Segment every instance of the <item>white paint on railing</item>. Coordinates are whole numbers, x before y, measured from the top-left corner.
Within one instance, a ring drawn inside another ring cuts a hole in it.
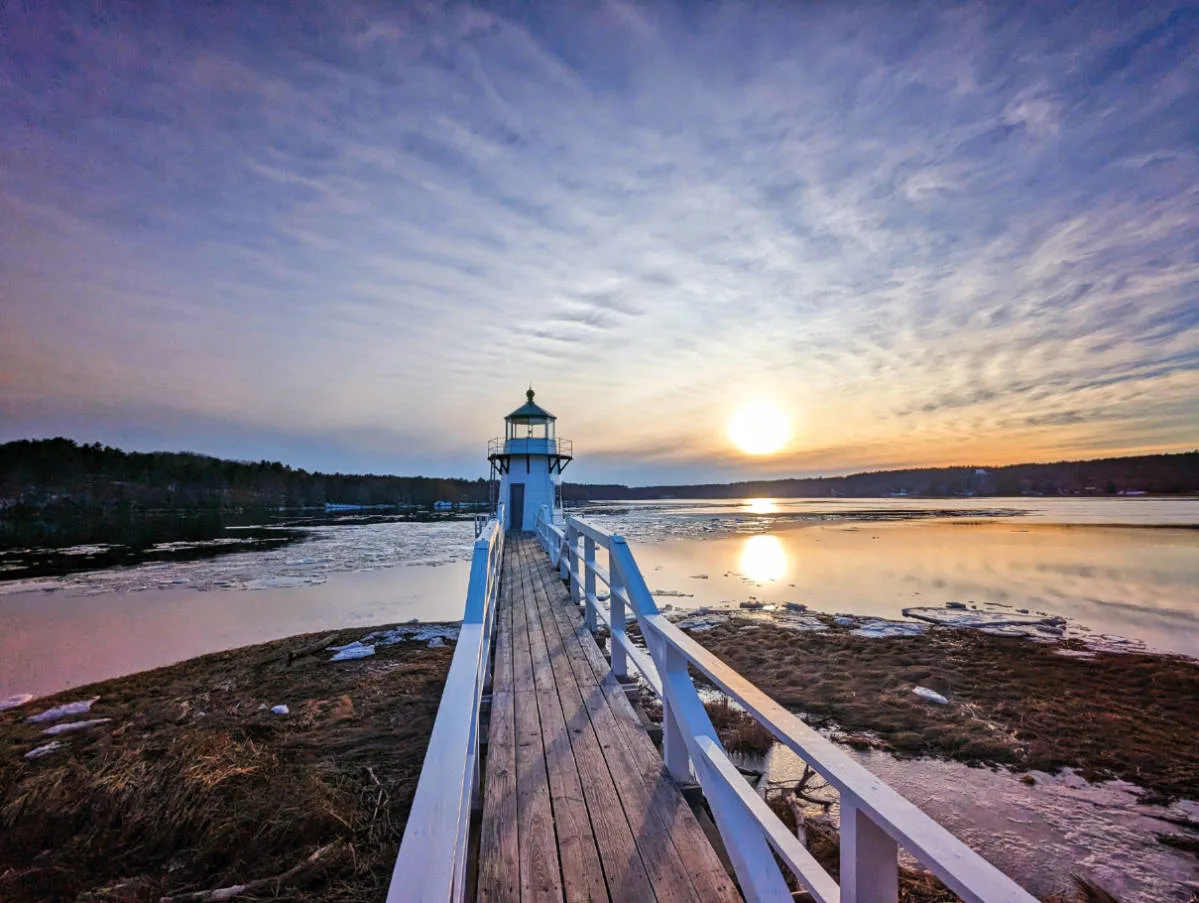
[[[490,652],[502,569],[504,533],[502,507],[498,518],[487,523],[474,545],[464,618],[443,692],[387,895],[387,903],[458,903],[466,898],[466,871],[471,804],[477,794],[479,777],[479,715],[484,691],[490,680]]]
[[[609,629],[612,672],[622,678],[631,661],[662,700],[664,758],[670,774],[681,783],[694,775],[704,790],[745,896],[752,902],[791,900],[772,852],[776,852],[817,900],[844,903],[894,903],[898,892],[898,847],[903,846],[967,903],[1035,903],[1033,897],[932,819],[662,616],[624,539],[571,516],[559,527],[543,508],[536,527],[539,541],[564,578],[570,580],[572,598],[583,604],[587,626],[593,630],[601,620]],[[842,811],[840,883],[835,883],[752,790],[729,761],[687,671],[695,667],[839,791]],[[649,655],[634,645],[625,631],[626,616],[632,616],[640,627]],[[596,580],[609,585],[609,608],[598,604]],[[596,550],[603,548],[609,555],[606,569],[595,561]]]

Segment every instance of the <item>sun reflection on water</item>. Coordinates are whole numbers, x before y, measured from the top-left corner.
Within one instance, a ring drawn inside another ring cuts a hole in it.
[[[766,582],[778,580],[787,572],[787,557],[782,544],[778,537],[770,535],[756,535],[747,538],[744,543],[740,558],[740,570],[748,578],[756,582]]]
[[[777,511],[778,507],[774,499],[766,498],[753,498],[748,500],[747,507],[748,512],[752,514],[771,514]]]

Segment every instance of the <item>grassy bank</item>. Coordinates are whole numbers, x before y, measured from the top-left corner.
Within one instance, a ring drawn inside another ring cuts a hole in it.
[[[60,900],[126,903],[262,881],[240,899],[377,901],[383,896],[414,793],[453,647],[428,648],[422,641],[378,647],[375,657],[332,664],[323,648],[361,638],[367,630],[307,635],[212,655],[47,697],[0,715],[0,898],[8,903]],[[54,705],[99,696],[87,719],[111,719],[85,730],[46,737],[46,723],[28,723],[25,717]],[[25,753],[55,738],[63,745],[43,758],[25,760]],[[289,714],[271,713],[277,705],[287,705]]]
[[[1138,785],[1156,799],[1199,798],[1199,661],[1169,656],[1102,652],[1083,658],[1061,655],[1082,652],[1078,643],[1038,643],[962,629],[934,628],[919,636],[886,639],[855,637],[846,627],[814,632],[776,629],[759,621],[733,617],[726,623],[693,636],[779,702],[816,724],[834,722],[844,743],[881,748],[897,754],[941,756],[973,764],[998,764],[1049,771],[1072,766],[1088,779],[1121,778]],[[949,704],[930,703],[912,692],[919,685],[945,695]]]

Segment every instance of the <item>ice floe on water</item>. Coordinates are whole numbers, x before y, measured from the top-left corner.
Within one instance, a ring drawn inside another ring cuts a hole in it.
[[[35,591],[62,591],[85,595],[187,587],[198,590],[295,588],[323,584],[330,574],[407,565],[436,566],[468,561],[472,551],[473,525],[467,521],[412,522],[412,521],[280,527],[284,532],[307,534],[307,538],[278,548],[247,551],[189,561],[153,561],[134,566],[82,572],[63,576],[0,582],[0,596]],[[242,540],[232,538],[205,542],[235,546]],[[187,543],[166,543],[162,549],[184,548]],[[103,549],[88,547],[90,554]]]
[[[28,717],[26,721],[34,723],[39,723],[59,720],[66,717],[88,713],[100,697],[96,696],[86,700],[82,700],[57,706]]]

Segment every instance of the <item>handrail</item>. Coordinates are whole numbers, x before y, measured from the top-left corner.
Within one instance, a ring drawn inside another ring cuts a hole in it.
[[[625,539],[570,515],[559,527],[544,506],[537,517],[537,537],[571,588],[572,599],[583,606],[586,624],[594,631],[601,620],[609,628],[611,669],[616,677],[625,678],[630,660],[662,700],[663,713],[663,753],[668,772],[679,782],[699,780],[747,901],[787,901],[791,898],[774,852],[820,903],[894,903],[898,896],[898,849],[901,844],[967,903],[1035,903],[1031,895],[899,794],[661,615]],[[688,668],[699,671],[830,783],[841,795],[841,865],[838,885],[749,787],[728,758],[696,690]],[[649,655],[632,643],[626,632],[626,609],[640,627]],[[595,591],[597,579],[610,585],[609,608],[603,609]],[[595,562],[599,547],[608,552],[607,571]]]
[[[479,717],[483,694],[490,681],[490,651],[502,571],[504,537],[502,504],[474,543],[464,616],[386,898],[387,903],[458,903],[466,899],[466,869],[471,805],[479,785]]]

